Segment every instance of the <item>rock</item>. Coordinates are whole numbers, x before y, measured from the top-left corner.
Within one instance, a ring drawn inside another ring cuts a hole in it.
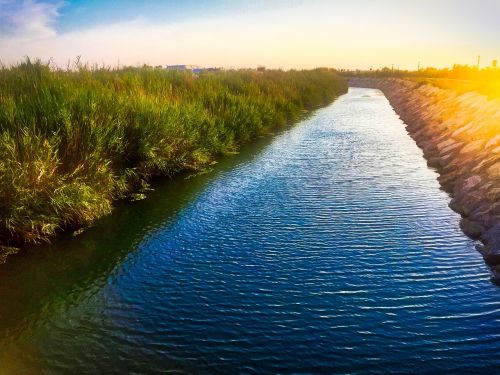
[[[484,159],[480,161],[476,166],[472,168],[471,172],[475,173],[479,173],[480,172],[484,169],[488,167],[488,166],[491,161],[492,160],[486,159]]]
[[[439,159],[439,163],[442,168],[443,168],[452,163],[453,161],[453,155],[451,154],[447,154],[449,155],[441,156]]]
[[[441,162],[441,158],[437,157],[430,157],[427,161],[427,163],[428,167],[438,169],[442,167]]]
[[[465,154],[473,152],[476,152],[482,149],[483,144],[484,146],[485,141],[481,139],[472,142],[461,148],[463,149],[460,150],[460,154]]]
[[[475,249],[481,254],[483,255],[483,254],[487,253],[487,249],[484,245],[479,243],[475,245]]]
[[[455,142],[443,148],[439,151],[440,155],[443,156],[453,152],[453,151],[457,150],[457,151],[461,148],[463,144],[461,143]]]
[[[500,268],[495,266],[491,268],[492,273],[490,279],[490,281],[494,284],[498,286],[500,286]]]
[[[491,178],[500,178],[500,162],[498,162],[494,164],[487,169],[488,176]]]
[[[452,192],[454,189],[455,184],[458,176],[458,172],[452,172],[454,173],[442,174],[438,177],[438,180],[442,187],[444,191]]]
[[[462,218],[460,221],[460,227],[465,234],[472,239],[479,239],[484,230],[484,227],[480,224],[476,222],[470,220],[466,218]],[[500,260],[500,254],[499,256],[499,262]]]
[[[441,142],[436,145],[437,149],[441,152],[446,149],[452,146],[456,147],[457,142],[453,139],[448,139]]]
[[[480,223],[483,227],[488,228],[492,227],[495,223],[495,212],[499,209],[498,205],[500,202],[495,204],[491,205],[486,202],[481,202],[479,206],[469,214],[468,219]]]
[[[483,236],[481,238],[485,244],[482,249],[481,252],[485,261],[487,265],[492,266],[500,266],[500,247],[498,247],[499,244],[493,240],[489,241],[485,241],[486,237],[485,239]],[[498,241],[499,238],[495,239]]]
[[[442,174],[452,174],[456,176],[457,178],[457,180],[460,176],[460,167],[453,161],[446,162],[447,160],[446,158],[445,160],[446,164],[442,169]]]
[[[490,189],[486,192],[486,198],[491,201],[499,201],[500,199],[500,186],[498,187],[494,187]]]
[[[472,127],[473,125],[472,123],[468,123],[468,124],[461,127],[460,127],[451,134],[451,137],[456,137],[465,131],[466,131]]]
[[[500,254],[492,253],[487,253],[482,255],[485,262],[488,266],[496,266],[500,265]]]
[[[461,206],[460,200],[456,197],[455,197],[451,199],[448,205],[452,210],[462,215],[463,215],[462,204]]]
[[[461,188],[461,190],[465,192],[471,190],[472,188],[476,187],[480,184],[482,180],[480,176],[478,175],[473,175],[465,180],[462,185]]]
[[[484,244],[490,246],[494,252],[500,252],[500,222],[498,223],[497,223],[492,227],[483,233],[481,238]]]
[[[500,134],[498,134],[492,138],[485,144],[485,148],[487,149],[489,148],[497,145],[500,144]]]
[[[473,211],[480,207],[481,203],[485,199],[483,199],[482,195],[474,191],[475,192],[469,192],[468,194],[464,194],[462,198],[461,197],[462,211],[464,216],[470,216]]]

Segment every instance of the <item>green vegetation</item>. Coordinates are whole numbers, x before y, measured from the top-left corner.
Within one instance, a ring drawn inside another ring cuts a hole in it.
[[[399,78],[410,79],[423,84],[430,84],[442,88],[456,90],[459,94],[471,91],[475,91],[492,98],[500,98],[500,71],[495,62],[494,66],[487,67],[480,69],[475,66],[461,65],[457,64],[451,68],[446,68],[440,69],[429,67],[413,71],[407,70],[402,70],[385,67],[381,69],[371,70],[341,71],[340,74],[344,76],[355,77],[388,78]]]
[[[319,69],[308,71],[270,71],[260,72],[247,70],[194,74],[150,68],[97,69],[79,65],[74,71],[51,69],[48,65],[28,60],[16,66],[0,69],[0,242],[6,250],[13,251],[8,246],[47,240],[61,229],[77,229],[110,212],[113,200],[142,195],[150,178],[155,175],[172,175],[184,170],[200,170],[220,155],[236,151],[240,145],[279,126],[298,120],[306,110],[328,103],[347,89],[346,82],[331,70]]]
[[[461,80],[457,79],[435,78],[409,78],[412,80],[421,84],[429,84],[440,88],[453,90],[460,94],[466,93],[472,91],[474,91],[484,95],[491,99],[495,99],[500,97],[500,76],[495,80]]]
[[[372,77],[418,77],[435,78],[484,81],[500,80],[500,68],[496,66],[485,67],[480,69],[476,66],[455,64],[452,68],[443,68],[441,69],[430,67],[423,68],[418,70],[402,70],[395,68],[384,67],[384,68],[372,70],[342,70],[340,74],[349,76]]]

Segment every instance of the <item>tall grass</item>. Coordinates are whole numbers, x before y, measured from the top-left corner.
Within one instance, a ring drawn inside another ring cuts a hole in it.
[[[45,241],[61,229],[85,226],[111,210],[113,200],[123,198],[144,186],[152,175],[172,175],[186,169],[199,169],[211,162],[219,155],[237,150],[240,145],[275,128],[299,119],[304,110],[326,104],[347,89],[346,83],[331,70],[319,69],[308,71],[271,71],[259,72],[248,70],[194,74],[149,68],[98,69],[80,66],[75,70],[55,70],[39,61],[33,62],[28,59],[16,66],[0,69],[0,244],[7,245]]]

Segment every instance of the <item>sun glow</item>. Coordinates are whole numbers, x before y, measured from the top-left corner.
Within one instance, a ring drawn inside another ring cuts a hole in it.
[[[195,64],[207,66],[252,67],[263,65],[274,68],[312,68],[320,66],[367,69],[382,66],[394,66],[403,69],[415,69],[420,61],[423,66],[450,66],[455,63],[473,63],[479,51],[486,62],[497,57],[499,28],[497,20],[488,15],[500,13],[500,4],[487,0],[475,1],[471,10],[469,1],[455,1],[441,0],[432,3],[433,11],[429,11],[426,2],[357,0],[349,1],[243,2],[236,2],[237,6],[221,5],[207,16],[194,7],[186,9],[187,17],[169,17],[168,10],[158,11],[158,15],[149,14],[146,8],[124,2],[123,8],[132,8],[120,17],[114,18],[112,11],[107,22],[93,23],[90,17],[85,18],[85,4],[81,5],[79,25],[72,25],[67,15],[72,2],[26,1],[19,3],[9,0],[1,0],[0,5],[0,20],[4,26],[0,28],[0,47],[2,61],[8,64],[18,61],[25,56],[39,57],[46,61],[51,58],[61,66],[82,54],[82,60],[110,65],[123,64]]]

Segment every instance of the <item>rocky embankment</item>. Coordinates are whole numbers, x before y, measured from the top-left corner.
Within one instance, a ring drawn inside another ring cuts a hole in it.
[[[452,90],[400,79],[352,78],[349,81],[350,86],[376,88],[384,92],[394,109],[405,123],[409,133],[424,153],[429,165],[436,168],[440,175],[438,179],[443,189],[451,195],[450,207],[462,216],[460,226],[466,235],[481,242],[476,247],[492,270],[492,281],[500,285],[500,99],[490,100],[486,97],[475,92],[460,94]]]

